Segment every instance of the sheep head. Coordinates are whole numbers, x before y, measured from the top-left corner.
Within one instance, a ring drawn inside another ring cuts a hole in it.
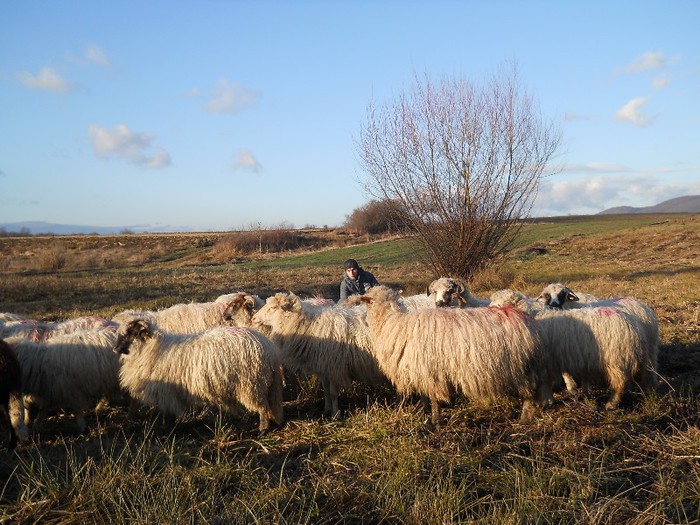
[[[456,279],[443,277],[433,281],[426,290],[427,295],[435,295],[435,303],[437,307],[449,306],[455,301],[466,305],[469,294],[466,284],[460,280]]]
[[[254,298],[250,294],[239,293],[228,303],[224,310],[223,317],[225,321],[234,322],[240,318],[239,312],[243,312],[247,319],[250,320],[253,316],[255,312],[256,303]]]
[[[381,284],[380,286],[375,286],[371,288],[363,295],[359,299],[361,303],[369,305],[377,303],[397,303],[399,296],[399,292]]]
[[[552,283],[545,288],[542,293],[538,296],[537,300],[550,307],[557,308],[563,308],[565,301],[578,301],[579,297],[570,289],[561,283]]]
[[[121,354],[128,355],[130,347],[135,341],[145,341],[153,337],[153,327],[148,321],[141,319],[137,319],[128,323],[125,328],[124,331],[119,334],[115,345],[114,352]]]
[[[293,315],[299,316],[303,315],[301,300],[295,294],[291,293],[279,293],[268,298],[265,305],[261,308],[252,316],[251,320],[254,327],[259,328],[270,329],[277,325],[281,324],[283,318]]]

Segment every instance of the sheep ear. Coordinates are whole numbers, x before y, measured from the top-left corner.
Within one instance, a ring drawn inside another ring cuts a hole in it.
[[[251,295],[247,294],[244,296],[244,300],[246,305],[249,309],[253,309],[255,306],[255,302],[254,298]]]
[[[132,322],[129,331],[136,337],[140,338],[144,340],[148,339],[152,337],[152,328],[149,322],[143,319],[139,319]]]
[[[300,309],[301,307],[298,297],[291,292],[288,297],[285,298],[281,304],[282,311],[292,311]]]
[[[149,322],[143,319],[138,321],[139,325],[139,337],[145,340],[150,339],[153,335],[153,328]]]

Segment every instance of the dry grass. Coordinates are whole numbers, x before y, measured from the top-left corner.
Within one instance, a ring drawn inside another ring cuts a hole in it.
[[[151,411],[130,418],[125,406],[110,406],[87,415],[91,428],[87,436],[75,435],[72,417],[61,413],[49,419],[42,434],[13,454],[0,453],[0,522],[25,523],[426,523],[636,523],[641,524],[700,523],[700,324],[700,216],[667,216],[654,218],[606,219],[535,225],[508,258],[477,276],[471,284],[473,294],[485,297],[499,288],[514,287],[535,295],[548,283],[556,280],[601,297],[633,295],[655,307],[661,324],[661,388],[654,394],[629,393],[618,411],[601,410],[605,392],[595,391],[592,396],[556,394],[555,406],[529,426],[517,425],[518,403],[510,399],[486,408],[459,398],[443,411],[448,423],[435,431],[425,427],[426,416],[414,399],[401,400],[389,391],[371,391],[358,386],[340,398],[345,417],[334,421],[321,419],[322,400],[315,381],[302,381],[300,391],[288,390],[285,405],[286,427],[259,437],[252,416],[222,415],[208,409],[193,413],[170,435]],[[0,239],[0,311],[14,311],[45,319],[58,319],[93,313],[109,315],[128,307],[162,308],[178,302],[211,300],[221,293],[243,289],[266,295],[283,290],[337,297],[341,261],[353,254],[383,282],[418,294],[430,280],[400,239],[349,247],[341,235],[337,247],[255,257],[247,253],[230,259],[217,254],[217,235],[195,235],[128,235],[107,237]],[[62,268],[40,268],[35,255],[57,249],[67,254]],[[84,269],[78,254],[95,262]]]

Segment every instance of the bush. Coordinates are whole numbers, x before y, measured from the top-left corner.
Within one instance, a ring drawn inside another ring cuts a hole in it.
[[[373,200],[368,203],[354,210],[351,214],[346,217],[345,227],[361,233],[372,234],[378,234],[408,231],[410,228],[405,215],[401,206],[397,201],[387,200],[383,201]]]

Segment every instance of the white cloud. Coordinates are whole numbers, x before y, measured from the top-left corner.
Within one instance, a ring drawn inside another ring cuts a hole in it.
[[[88,136],[92,143],[93,151],[98,158],[107,159],[111,157],[122,158],[140,166],[153,169],[165,167],[171,164],[170,155],[164,149],[152,146],[155,137],[144,133],[138,133],[131,131],[126,125],[120,124],[111,131],[100,126],[92,125],[88,127]]]
[[[666,88],[670,84],[670,80],[668,76],[666,75],[662,75],[664,76],[657,77],[653,79],[652,80],[652,86],[653,88],[658,90]]]
[[[85,58],[90,62],[100,66],[109,68],[111,67],[111,63],[102,49],[96,46],[89,46],[84,53]]]
[[[262,170],[262,166],[255,157],[250,150],[246,149],[239,149],[236,155],[236,161],[233,168],[251,171],[254,173],[260,173]]]
[[[671,64],[675,61],[674,60],[666,58],[662,52],[645,52],[634,59],[629,65],[624,68],[624,72],[633,74],[648,70],[661,68]]]
[[[211,113],[215,113],[236,114],[251,106],[259,99],[260,95],[257,91],[250,90],[235,82],[232,83],[225,79],[221,79],[217,84],[213,91],[212,96],[206,107],[207,111]]]
[[[639,97],[631,100],[624,105],[616,112],[614,116],[616,120],[625,121],[629,122],[638,127],[644,127],[650,124],[650,119],[644,114],[642,110],[648,99],[647,97]]]
[[[37,76],[27,72],[23,72],[18,75],[19,81],[25,86],[29,88],[46,90],[65,93],[71,90],[70,84],[57,73],[53,68],[47,67],[43,67]]]

